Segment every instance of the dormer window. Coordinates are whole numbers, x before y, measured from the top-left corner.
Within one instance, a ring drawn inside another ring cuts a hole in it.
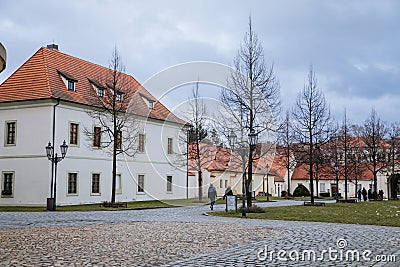
[[[146,96],[142,94],[140,94],[143,100],[147,105],[150,110],[154,110],[155,106],[153,105],[155,105],[155,101]]]
[[[75,92],[75,83],[79,81],[76,79],[71,75],[63,71],[59,70],[57,70],[58,74],[60,74],[61,77],[69,92],[70,91]]]
[[[68,90],[71,91],[75,91],[75,82],[71,80],[68,80]]]

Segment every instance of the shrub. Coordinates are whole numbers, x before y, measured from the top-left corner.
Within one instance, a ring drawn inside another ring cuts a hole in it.
[[[282,191],[281,193],[281,197],[287,197],[288,196],[287,191]]]
[[[326,192],[322,193],[320,193],[320,196],[323,197],[330,197],[330,193]]]
[[[298,185],[294,191],[293,194],[294,198],[295,197],[310,196],[310,193],[308,189],[303,185]]]
[[[247,207],[246,211],[249,213],[265,213],[265,211],[260,207],[253,204],[251,207]]]

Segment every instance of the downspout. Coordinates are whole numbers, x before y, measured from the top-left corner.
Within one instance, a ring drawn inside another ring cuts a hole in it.
[[[60,98],[56,98],[57,102],[53,107],[53,122],[52,137],[52,141],[53,147],[55,147],[55,134],[56,116],[56,108],[60,103]],[[51,192],[51,198],[53,198],[54,186],[54,162],[52,161],[51,167],[52,165],[51,172],[51,186],[50,190]],[[53,148],[53,152],[52,156],[54,159],[54,150]]]

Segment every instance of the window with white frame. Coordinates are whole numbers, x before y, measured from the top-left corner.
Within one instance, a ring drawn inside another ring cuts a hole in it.
[[[91,191],[91,194],[94,195],[100,195],[100,173],[92,173]]]
[[[93,147],[98,148],[102,147],[101,146],[101,127],[95,126],[93,129]]]
[[[77,146],[79,143],[78,144],[79,138],[79,124],[74,122],[71,122],[69,126],[69,144]]]
[[[139,138],[138,151],[142,153],[145,151],[145,134],[139,134]]]
[[[167,149],[167,153],[169,154],[173,154],[173,138],[168,138],[167,145],[168,143]]]
[[[68,80],[67,83],[68,83],[67,87],[68,85],[68,90],[71,91],[75,91],[75,82],[71,80]]]
[[[78,174],[74,172],[75,173],[68,173],[67,188],[67,194],[70,195],[77,195],[78,193]]]
[[[173,176],[169,175],[167,177],[167,192],[172,192],[172,177]]]
[[[7,146],[11,146],[16,145],[16,121],[7,121],[5,125],[5,145]]]
[[[228,186],[228,180],[225,180],[225,188],[229,187]]]
[[[3,172],[2,174],[1,193],[1,197],[6,198],[12,198],[14,194],[14,172]]]
[[[223,181],[221,178],[219,181],[219,187],[222,188],[223,188]]]
[[[102,88],[98,88],[97,91],[98,97],[103,98],[104,96],[104,89]]]
[[[142,193],[144,193],[144,176],[143,174],[139,174],[138,177],[138,182],[137,186],[138,184],[137,192]]]

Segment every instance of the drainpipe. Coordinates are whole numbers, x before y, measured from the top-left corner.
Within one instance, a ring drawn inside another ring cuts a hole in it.
[[[52,142],[54,148],[55,146],[55,134],[56,116],[56,108],[60,103],[60,98],[56,98],[57,102],[53,107],[53,121],[52,138]],[[53,196],[54,188],[53,190],[54,184],[54,163],[52,160],[51,177],[51,190],[50,188],[51,194],[51,198],[53,198]],[[53,153],[52,157],[54,158],[54,150],[56,149],[53,149]]]

